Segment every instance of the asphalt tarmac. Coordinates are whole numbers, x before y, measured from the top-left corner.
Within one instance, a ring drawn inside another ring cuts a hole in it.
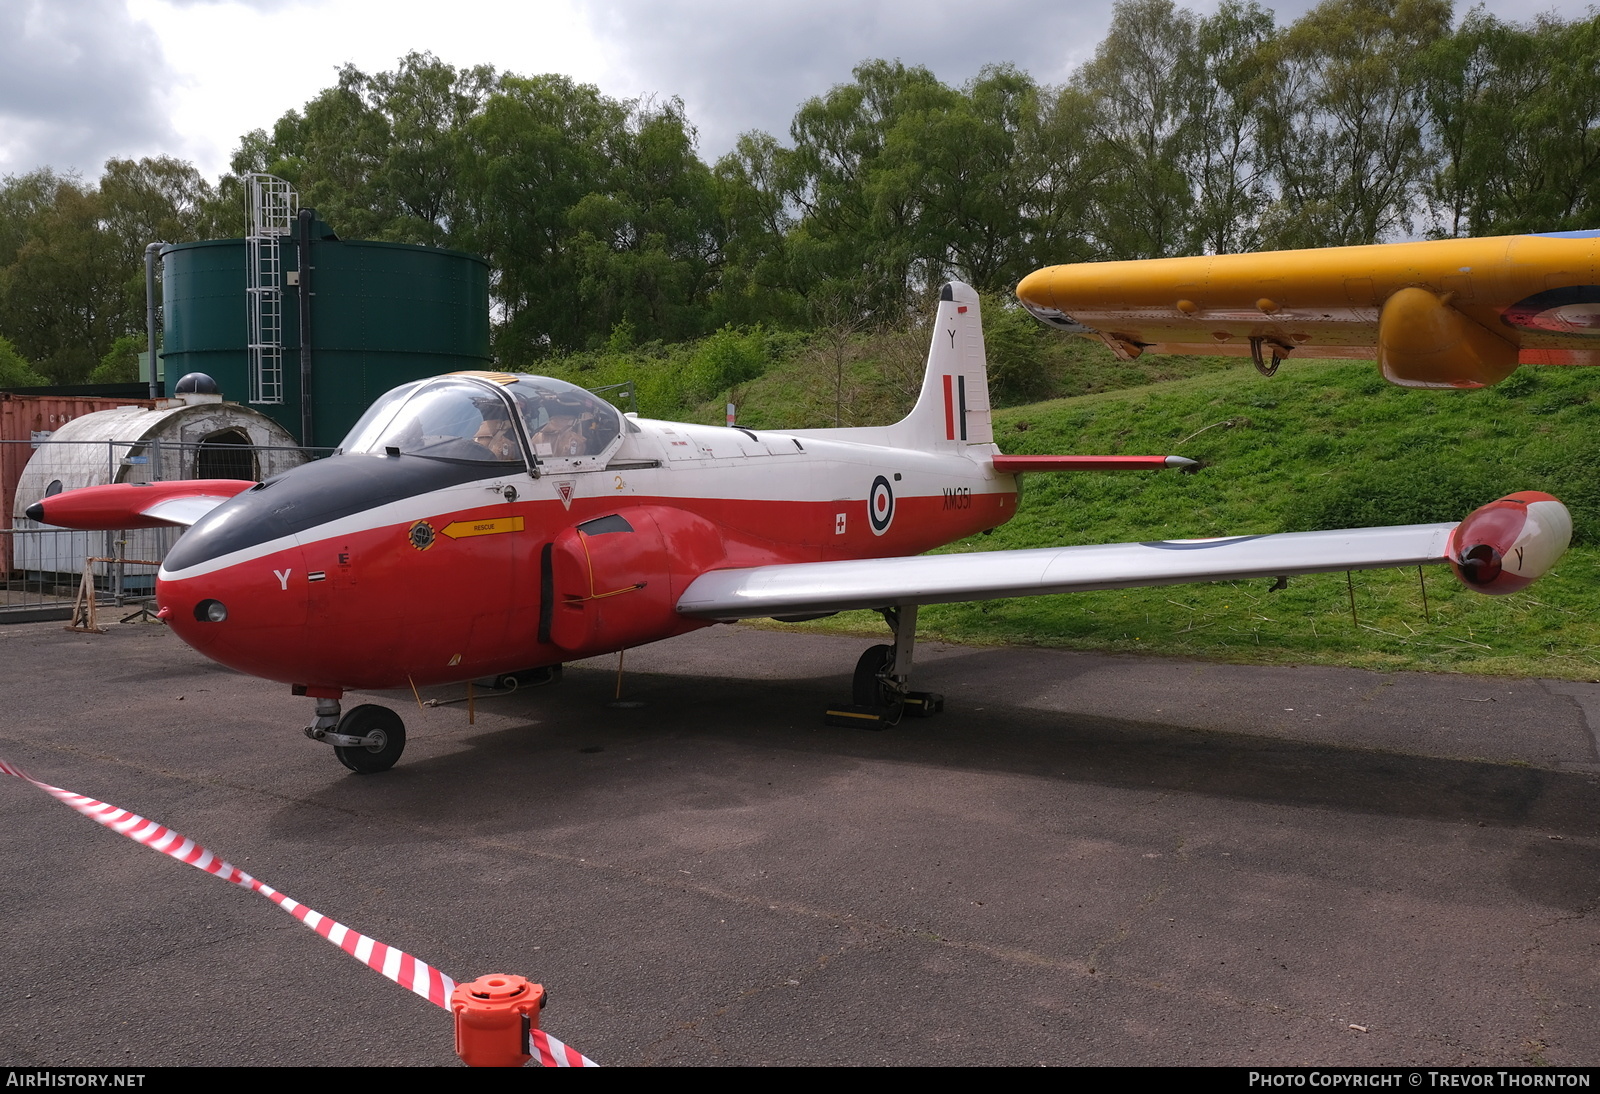
[[[404,714],[411,740],[398,768],[356,777],[302,733],[312,701],[210,664],[158,626],[123,625],[93,637],[47,623],[0,627],[0,754],[44,780],[163,821],[307,905],[464,979],[488,972],[520,972],[549,988],[544,1027],[603,1064],[1372,1064],[1600,1063],[1600,943],[1594,915],[1600,895],[1600,684],[1218,664],[1015,649],[920,648],[917,685],[948,694],[946,714],[879,732],[824,727],[822,707],[844,696],[861,640],[725,626],[628,653],[623,707],[612,706],[615,657],[569,667],[561,686],[484,699],[471,726],[461,705],[419,711],[409,694],[378,697]],[[449,1016],[356,963],[264,900],[125,840],[18,780],[0,777],[1,1065],[453,1065]]]

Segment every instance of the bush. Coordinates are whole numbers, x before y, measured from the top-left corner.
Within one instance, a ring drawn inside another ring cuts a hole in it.
[[[685,404],[695,404],[719,398],[737,385],[758,378],[766,371],[768,360],[765,332],[759,325],[749,331],[742,332],[729,325],[698,341],[691,354],[683,391]]]
[[[1058,369],[1053,358],[1060,355],[1062,335],[1046,328],[1019,306],[1006,306],[995,298],[985,298],[982,304],[985,330],[985,345],[992,403],[996,406],[1018,405],[1046,398],[1056,393]]]
[[[129,334],[117,338],[108,352],[88,377],[89,383],[134,383],[140,381],[138,355],[146,350],[148,343],[145,335]]]
[[[23,387],[46,386],[49,382],[46,377],[35,371],[9,340],[0,336],[0,389]]]

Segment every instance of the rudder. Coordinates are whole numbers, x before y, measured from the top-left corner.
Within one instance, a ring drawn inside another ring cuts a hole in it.
[[[912,412],[894,427],[897,443],[920,450],[964,450],[973,445],[990,445],[993,441],[984,341],[978,293],[962,282],[949,282],[942,287],[921,392]]]

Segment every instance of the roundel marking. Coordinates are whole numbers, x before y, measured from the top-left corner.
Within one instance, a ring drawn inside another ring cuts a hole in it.
[[[1505,309],[1502,314],[1503,321],[1516,329],[1588,336],[1600,335],[1600,286],[1584,285],[1547,290],[1528,297]]]
[[[895,503],[893,491],[889,481],[885,476],[879,475],[874,479],[867,501],[869,523],[874,535],[883,535],[889,528],[893,520]]]

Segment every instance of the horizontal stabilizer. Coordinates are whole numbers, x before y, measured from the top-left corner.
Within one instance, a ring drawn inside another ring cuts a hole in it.
[[[1117,455],[1021,455],[1015,456],[997,455],[993,459],[994,470],[1005,473],[1089,471],[1154,470],[1169,468],[1184,470],[1199,467],[1198,461],[1179,456]]]

